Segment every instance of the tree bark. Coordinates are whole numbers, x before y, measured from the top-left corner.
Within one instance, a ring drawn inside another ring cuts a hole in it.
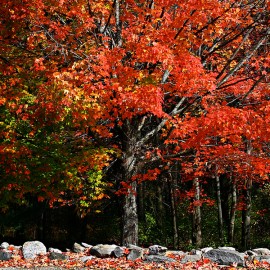
[[[157,225],[161,233],[162,234],[163,234],[163,230],[164,226],[163,222],[164,220],[164,213],[165,213],[163,205],[163,194],[161,183],[161,181],[159,181],[157,187]]]
[[[145,184],[143,182],[138,185],[138,216],[139,220],[144,222],[146,221],[145,212]]]
[[[201,222],[201,206],[196,203],[199,202],[200,198],[200,187],[199,180],[198,178],[194,178],[193,183],[195,190],[195,197],[194,195],[195,204],[193,210],[193,233],[192,238],[193,244],[197,247],[201,247],[202,243],[202,239]]]
[[[235,222],[236,212],[237,198],[236,185],[232,180],[232,199],[231,208],[230,219],[229,228],[228,239],[231,244],[234,244],[234,238]]]
[[[116,40],[115,38],[116,47],[121,47],[122,45],[122,33],[120,17],[120,0],[115,0],[115,10],[116,26]]]
[[[242,210],[242,247],[245,249],[247,249],[249,245],[250,231],[250,227],[251,221],[250,217],[251,207],[251,179],[248,179],[247,182],[246,190],[244,190],[245,204],[245,208],[246,209]]]
[[[130,184],[130,186],[124,199],[123,212],[123,217],[122,242],[125,247],[129,244],[138,245],[138,218],[137,195],[137,182],[132,180],[132,176],[136,175],[137,169],[137,160],[135,154],[135,148],[138,133],[133,130],[129,121],[127,120],[125,127],[126,140],[124,144],[123,155],[123,179],[125,183]],[[120,0],[115,0],[115,22],[116,26],[115,43],[116,47],[122,47],[122,27],[120,19]]]
[[[221,196],[220,179],[219,175],[217,173],[215,177],[216,179],[217,196],[218,214],[218,222],[219,238],[221,243],[223,243],[224,239],[223,221],[222,205]]]
[[[242,248],[246,249],[249,248],[250,233],[251,217],[250,218],[251,210],[251,195],[252,179],[250,178],[249,177],[246,181],[245,186],[243,192],[244,195],[245,209],[242,210]],[[252,148],[251,143],[249,140],[247,143],[247,154],[250,155],[251,155]]]
[[[130,188],[128,189],[124,199],[123,212],[123,234],[122,239],[123,245],[133,244],[136,245],[138,244],[138,224],[137,201],[136,202],[137,195],[137,182],[133,180],[130,184]],[[123,165],[124,172],[123,173],[123,178],[127,184],[131,179],[134,174],[134,170],[136,159],[132,153],[129,150],[126,154],[126,158]]]
[[[138,244],[138,220],[137,197],[137,182],[131,178],[137,173],[138,168],[138,164],[136,156],[136,143],[138,134],[134,130],[130,122],[127,120],[124,126],[124,133],[126,134],[125,141],[123,145],[122,167],[123,171],[123,181],[130,186],[129,187],[126,194],[124,199],[123,212],[123,232],[122,239],[123,245],[133,244],[136,245]]]
[[[177,213],[175,199],[174,191],[175,181],[173,178],[171,172],[170,175],[170,189],[171,205],[172,213],[173,231],[173,247],[174,249],[178,249],[179,236],[178,234],[177,217]]]
[[[136,196],[137,184],[135,181],[131,183],[131,189],[128,190],[128,194],[125,197],[123,211],[123,239],[122,241],[124,246],[126,246],[129,244],[138,245],[138,222],[137,207]]]

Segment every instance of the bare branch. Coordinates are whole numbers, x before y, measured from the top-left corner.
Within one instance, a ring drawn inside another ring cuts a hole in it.
[[[120,11],[120,0],[115,0],[115,10],[116,26],[116,45],[117,47],[121,47],[122,43],[121,30]]]
[[[157,127],[153,129],[144,136],[141,140],[137,142],[136,146],[139,147],[143,145],[145,143],[152,137],[159,132],[166,123],[167,122],[169,118],[164,118]],[[186,99],[184,96],[176,105],[174,109],[168,114],[172,116],[173,116],[183,111],[186,108],[179,109],[182,104],[183,104]]]
[[[248,61],[259,48],[264,42],[267,38],[270,33],[270,29],[269,27],[266,33],[257,43],[246,56],[242,58],[239,62],[224,78],[217,84],[217,88],[218,88],[222,85],[227,82],[229,78],[235,74],[243,65],[244,63]]]
[[[218,75],[217,78],[218,79],[220,78],[230,64],[236,56],[237,54],[240,50],[243,45],[246,41],[249,36],[249,35],[254,29],[255,28],[250,28],[245,35],[242,41],[238,47],[227,62],[226,64]]]
[[[242,100],[242,101],[246,101],[244,100],[248,97],[247,96],[251,94],[257,86],[263,79],[265,76],[261,76],[253,85],[250,89],[244,96]]]

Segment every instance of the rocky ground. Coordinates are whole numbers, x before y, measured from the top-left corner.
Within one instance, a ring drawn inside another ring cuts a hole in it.
[[[38,241],[29,241],[20,246],[15,246],[5,242],[0,245],[0,269],[12,270],[23,269],[50,270],[73,269],[107,269],[111,270],[130,269],[187,269],[199,269],[197,270],[209,269],[213,270],[220,269],[256,269],[261,270],[266,269],[270,269],[270,250],[266,248],[259,248],[240,253],[232,247],[221,247],[214,249],[209,247],[188,252],[178,251],[171,251],[164,247],[157,245],[153,245],[147,248],[142,248],[138,246],[130,245],[126,247],[102,244],[94,246],[84,243],[79,244],[75,243],[72,249],[64,252],[55,248],[51,248],[47,249],[44,244]]]

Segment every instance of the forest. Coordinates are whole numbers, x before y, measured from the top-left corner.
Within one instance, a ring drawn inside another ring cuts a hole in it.
[[[229,245],[244,249],[261,246],[270,247],[270,87],[269,82],[270,52],[270,2],[263,0],[92,0],[5,0],[0,5],[0,230],[0,239],[15,238],[24,234],[31,238],[48,239],[45,232],[60,236],[59,242],[67,241],[68,227],[82,228],[80,237],[91,243],[106,242],[141,245],[160,244],[176,249],[190,249],[194,247]],[[25,223],[37,229],[33,235],[26,230]],[[54,229],[45,227],[51,222]]]

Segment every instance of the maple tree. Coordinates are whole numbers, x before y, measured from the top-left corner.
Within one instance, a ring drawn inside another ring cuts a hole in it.
[[[111,182],[102,181],[102,175],[120,160],[122,174],[119,181],[124,198],[123,207],[123,244],[138,244],[137,183],[146,180],[155,180],[162,171],[168,171],[176,159],[180,162],[186,178],[192,180],[230,172],[246,192],[246,200],[249,201],[249,190],[253,181],[269,180],[269,43],[269,4],[263,1],[183,1],[179,3],[173,0],[151,1],[140,0],[88,1],[49,0],[23,1],[5,1],[0,10],[2,15],[0,27],[1,95],[0,165],[3,170],[1,192],[11,196],[11,189],[19,200],[27,192],[39,194],[41,200],[48,195],[52,201],[67,200],[70,193],[87,207],[91,201],[104,198],[104,190]],[[64,197],[58,198],[60,190]]]
[[[59,193],[68,191],[78,197],[78,201],[86,207],[104,196],[103,192],[105,184],[101,182],[102,168],[107,165],[109,158],[109,150],[103,147],[97,147],[85,139],[82,133],[73,124],[71,109],[67,107],[72,99],[64,96],[64,89],[58,92],[57,79],[53,80],[50,79],[53,74],[57,77],[56,72],[65,63],[57,60],[57,51],[56,58],[47,64],[52,70],[43,66],[43,58],[46,54],[50,54],[55,49],[51,48],[47,51],[42,48],[48,44],[43,43],[42,38],[47,38],[41,33],[36,33],[35,20],[41,19],[35,12],[40,9],[39,15],[45,14],[46,10],[41,11],[45,3],[36,3],[24,5],[25,3],[11,1],[4,4],[1,11],[4,15],[1,26],[1,58],[2,62],[1,69],[1,168],[1,187],[2,203],[5,208],[7,200],[22,202],[23,195],[29,193],[38,195],[38,200],[41,201],[48,197],[52,203],[56,200],[68,203],[72,196],[65,196],[59,200]]]

